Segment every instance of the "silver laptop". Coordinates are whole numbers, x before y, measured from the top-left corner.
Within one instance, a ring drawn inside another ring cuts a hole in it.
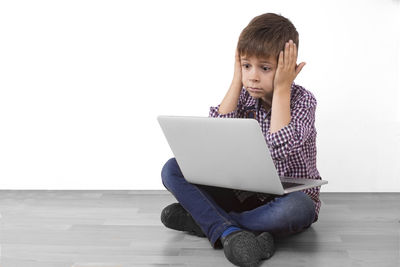
[[[207,185],[265,193],[281,195],[292,192],[323,185],[329,183],[325,180],[305,179],[279,176],[272,159],[263,134],[259,125],[255,119],[237,118],[224,118],[181,116],[169,116],[159,115],[157,119],[161,127],[185,179],[191,183]]]

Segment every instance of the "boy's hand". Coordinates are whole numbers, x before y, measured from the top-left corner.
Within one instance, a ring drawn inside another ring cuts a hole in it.
[[[280,52],[278,62],[278,66],[274,78],[274,90],[290,90],[291,85],[298,74],[306,64],[305,61],[298,65],[296,65],[297,57],[297,48],[291,39],[290,41],[286,43],[284,52],[282,51]]]
[[[235,58],[234,75],[233,80],[239,84],[242,84],[242,77],[241,62],[238,51],[236,48]]]

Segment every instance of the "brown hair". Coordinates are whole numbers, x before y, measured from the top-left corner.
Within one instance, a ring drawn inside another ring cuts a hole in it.
[[[296,44],[297,50],[299,47],[299,36],[296,29],[289,19],[277,14],[271,13],[267,13],[254,17],[246,27],[242,31],[239,38],[237,48],[240,56],[263,58],[269,59],[270,57],[275,58],[278,62],[280,51],[284,51],[285,43],[291,39]]]

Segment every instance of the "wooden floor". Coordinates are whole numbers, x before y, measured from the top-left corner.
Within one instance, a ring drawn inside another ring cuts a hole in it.
[[[221,249],[213,249],[207,239],[189,235],[185,233],[165,228],[160,221],[160,212],[167,205],[177,200],[167,191],[85,191],[29,190],[25,191],[11,190],[0,190],[0,267],[110,267],[143,266],[232,266]],[[308,229],[300,234],[275,240],[277,251],[273,257],[263,262],[261,266],[319,266],[380,266],[400,267],[400,193],[321,193],[322,206],[319,220]]]

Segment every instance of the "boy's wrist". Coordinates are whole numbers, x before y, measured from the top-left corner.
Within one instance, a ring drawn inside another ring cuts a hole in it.
[[[274,94],[276,93],[278,94],[290,92],[291,85],[279,85],[275,87],[274,90]]]
[[[242,78],[240,74],[234,74],[233,79],[233,81],[238,82],[242,83],[240,82],[242,82]]]
[[[240,87],[240,89],[242,88],[243,84],[242,85],[242,80],[238,78],[234,77],[232,81],[232,85],[236,87]]]

